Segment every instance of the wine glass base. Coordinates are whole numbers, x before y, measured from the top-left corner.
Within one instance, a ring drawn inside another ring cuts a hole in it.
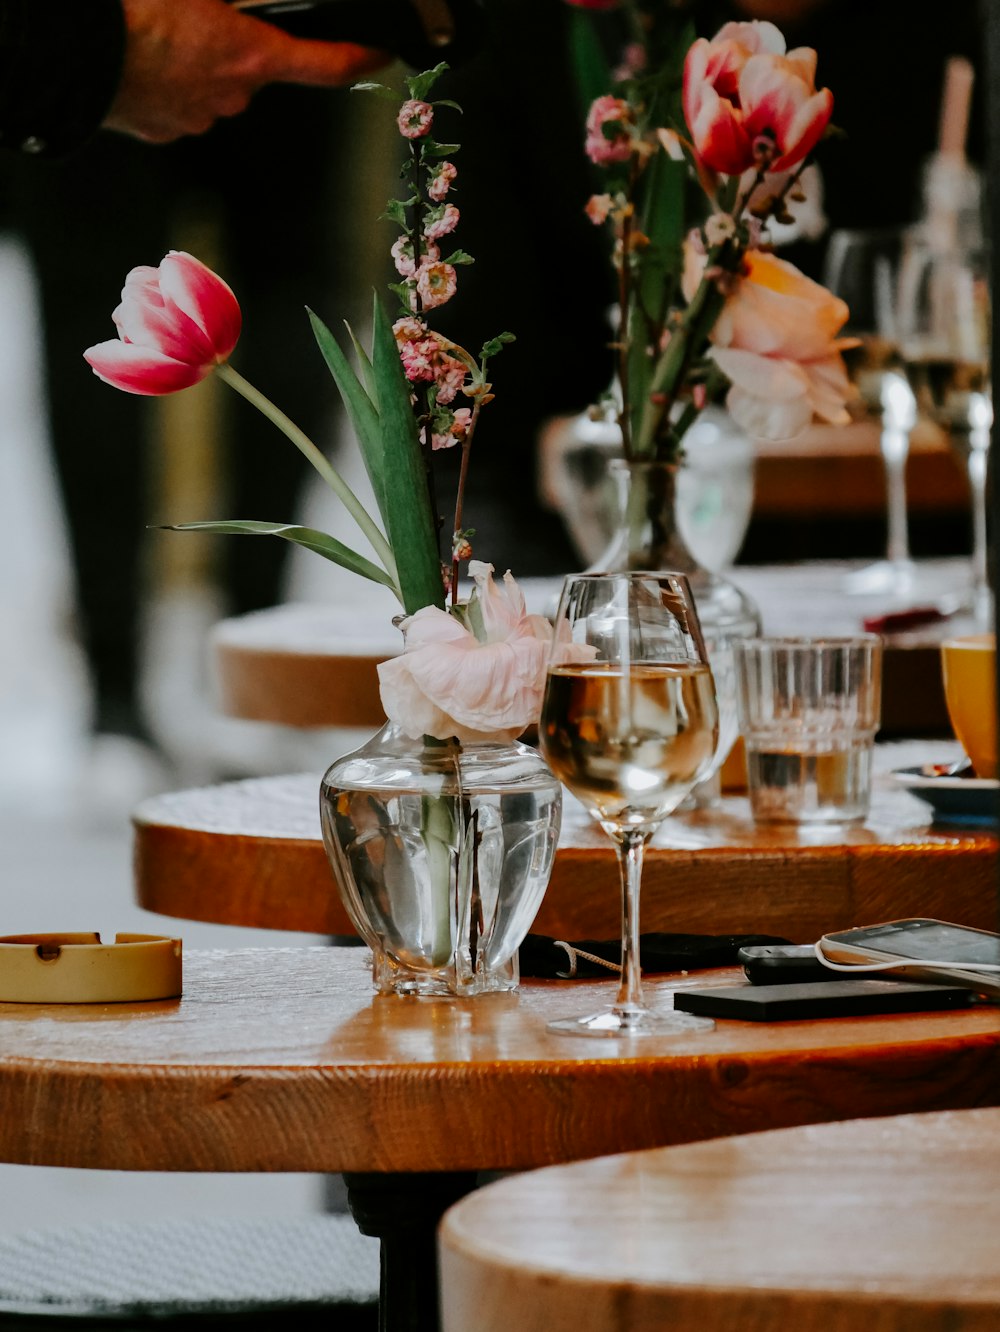
[[[851,595],[882,594],[906,594],[914,590],[916,578],[916,568],[912,561],[897,561],[881,560],[846,575],[843,581],[844,591]]]
[[[615,1006],[582,1016],[557,1019],[547,1023],[547,1030],[563,1035],[610,1038],[667,1037],[685,1036],[694,1032],[711,1030],[716,1026],[712,1019],[667,1009],[627,1008]]]

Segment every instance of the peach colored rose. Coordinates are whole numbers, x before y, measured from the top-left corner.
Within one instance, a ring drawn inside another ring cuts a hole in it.
[[[744,273],[737,278],[713,330],[711,356],[732,384],[726,402],[734,418],[756,437],[768,439],[792,438],[815,417],[842,425],[849,420],[844,404],[853,394],[840,351],[856,343],[836,337],[850,313],[846,304],[786,261],[760,251],[747,252]],[[699,257],[689,249],[685,271],[685,292],[690,295],[697,276]]]
[[[799,48],[786,54],[784,37],[772,23],[755,21],[725,24],[711,41],[701,38],[694,42],[686,55],[683,80],[683,110],[696,153],[702,162],[715,171],[737,176],[752,168],[783,170],[802,160],[812,149],[824,131],[832,113],[833,99],[829,90],[815,90],[816,53],[810,48]]]
[[[493,565],[473,560],[468,569],[477,586],[473,596],[482,630],[480,639],[454,616],[433,606],[422,608],[404,622],[405,645],[403,654],[378,666],[381,698],[387,716],[413,738],[426,734],[442,739],[453,737],[464,743],[487,739],[513,740],[539,716],[552,637],[551,626],[543,616],[527,614],[523,594],[508,570],[500,587],[493,582]],[[580,649],[566,643],[566,654],[578,654]]]

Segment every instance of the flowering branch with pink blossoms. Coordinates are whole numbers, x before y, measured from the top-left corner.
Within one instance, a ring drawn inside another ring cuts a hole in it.
[[[384,216],[404,229],[390,250],[401,281],[391,287],[400,299],[401,313],[393,327],[406,377],[410,382],[432,500],[437,506],[431,452],[460,445],[462,453],[446,579],[454,606],[458,602],[459,562],[471,559],[473,529],[463,528],[464,495],[473,438],[481,410],[493,397],[486,375],[488,362],[515,337],[506,331],[484,345],[478,359],[428,326],[427,313],[451,300],[457,289],[457,267],[475,262],[463,249],[454,249],[443,259],[439,242],[456,231],[461,213],[448,197],[459,173],[448,157],[457,153],[460,145],[439,143],[432,134],[437,107],[461,108],[445,98],[430,103],[427,99],[445,64],[407,79],[409,97],[397,114],[397,127],[410,148],[400,176],[411,187],[407,198],[390,200]],[[396,98],[394,93],[379,83],[364,83],[356,87]],[[454,407],[459,393],[472,405]]]

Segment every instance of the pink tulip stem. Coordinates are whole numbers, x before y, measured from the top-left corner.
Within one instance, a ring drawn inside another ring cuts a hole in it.
[[[269,419],[300,451],[339,498],[367,538],[386,571],[393,580],[393,590],[401,600],[396,562],[390,545],[382,532],[357,497],[319,449],[291,419],[243,377],[229,363],[218,366],[217,375]]]

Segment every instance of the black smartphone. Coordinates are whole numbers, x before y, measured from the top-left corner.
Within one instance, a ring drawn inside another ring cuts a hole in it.
[[[1000,997],[1000,934],[926,918],[900,920],[824,935],[818,943],[824,954],[832,961],[861,969],[882,963],[905,961],[906,965],[893,967],[887,975],[965,985],[981,994]]]
[[[486,23],[479,0],[231,0],[236,9],[267,21],[296,36],[353,43],[383,50],[395,55],[415,70],[430,69],[443,60],[454,67],[481,47]]]
[[[816,956],[813,945],[756,945],[739,948],[737,957],[748,980],[754,984],[763,985],[796,984],[832,982],[850,978],[823,965]]]
[[[715,1018],[768,1022],[930,1011],[966,1007],[976,1001],[970,990],[937,984],[899,981],[849,979],[847,983],[839,982],[766,985],[740,984],[708,989],[681,989],[674,993],[674,1009]]]

